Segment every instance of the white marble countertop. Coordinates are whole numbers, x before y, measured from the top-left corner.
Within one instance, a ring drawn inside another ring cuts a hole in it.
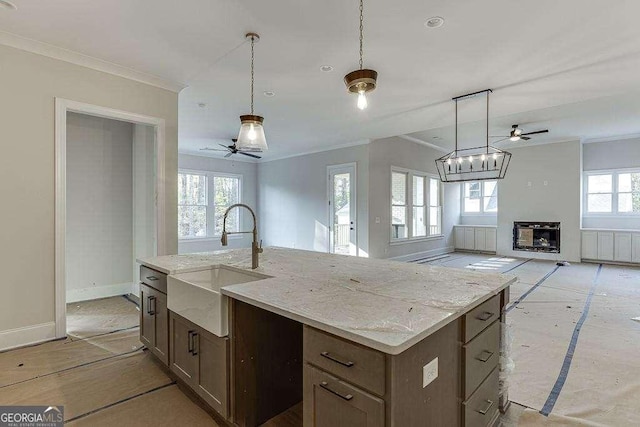
[[[269,247],[260,256],[260,267],[254,271],[273,277],[268,279],[223,287],[222,294],[344,338],[389,354],[399,354],[504,289],[516,280],[515,276],[393,261],[353,257],[290,249]],[[195,271],[215,265],[225,265],[250,270],[251,262],[251,249],[237,249],[217,252],[163,256],[137,260],[142,264],[167,274]]]

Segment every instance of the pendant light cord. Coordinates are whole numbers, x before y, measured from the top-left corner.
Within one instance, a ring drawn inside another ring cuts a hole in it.
[[[251,35],[251,106],[250,111],[251,109],[251,115],[255,114],[254,113],[254,43],[255,37]]]
[[[360,0],[360,30],[359,28],[360,33],[359,37],[360,49],[359,51],[360,59],[359,63],[361,71],[363,68],[363,27],[363,0]]]

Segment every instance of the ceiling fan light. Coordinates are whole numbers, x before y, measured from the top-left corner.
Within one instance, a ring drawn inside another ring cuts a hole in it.
[[[520,140],[521,138],[520,136],[516,135],[514,136],[513,136],[509,138],[511,142],[512,141],[515,142]]]
[[[265,151],[268,149],[263,126],[263,117],[255,115],[240,115],[241,125],[236,144],[236,148],[239,150],[252,151]]]

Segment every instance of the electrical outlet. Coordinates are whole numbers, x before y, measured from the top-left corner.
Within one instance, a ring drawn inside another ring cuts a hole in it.
[[[423,389],[432,382],[438,377],[438,359],[437,357],[423,367]]]
[[[380,224],[381,220],[381,218],[379,217],[375,217],[375,222],[376,224]]]

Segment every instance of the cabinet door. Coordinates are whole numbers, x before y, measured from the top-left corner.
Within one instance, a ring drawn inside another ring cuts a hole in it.
[[[466,228],[457,226],[458,227],[454,227],[455,231],[455,248],[458,249],[464,249],[465,247],[465,229]]]
[[[631,233],[615,233],[614,236],[615,249],[614,254],[614,260],[622,262],[631,262],[632,258],[632,237]]]
[[[484,251],[486,250],[486,230],[483,228],[476,228],[475,231],[475,235],[474,239],[475,245],[475,250]]]
[[[205,401],[225,418],[228,417],[228,338],[221,338],[201,329],[196,332],[195,345],[195,351],[198,356],[198,363],[197,392]]]
[[[582,259],[591,259],[593,260],[598,259],[598,233],[594,231],[582,231]]]
[[[149,287],[143,284],[140,284],[140,301],[141,305],[140,310],[140,340],[148,349],[153,349],[155,345],[155,320],[152,313],[153,299],[155,296],[155,291]]]
[[[332,376],[305,363],[304,368],[304,405],[303,414],[305,427],[383,427],[385,422],[384,407],[384,401],[346,383],[339,380]]]
[[[614,232],[598,232],[598,242],[597,259],[602,260],[612,261],[614,258]]]
[[[496,252],[497,250],[497,240],[496,236],[497,232],[495,228],[487,228],[486,231],[485,250],[489,252]]]
[[[152,310],[154,314],[154,339],[153,352],[167,367],[169,363],[169,324],[167,304],[167,296],[161,292],[155,291]]]
[[[640,263],[640,234],[635,234],[635,232],[632,236],[632,262],[636,263]]]
[[[465,232],[465,244],[464,249],[469,250],[474,250],[475,248],[475,231],[473,227],[466,227],[464,228]]]
[[[198,327],[187,320],[171,312],[170,317],[170,369],[181,379],[193,388],[196,389],[196,379],[198,364],[198,354],[196,350],[196,336],[194,335],[197,331]]]

